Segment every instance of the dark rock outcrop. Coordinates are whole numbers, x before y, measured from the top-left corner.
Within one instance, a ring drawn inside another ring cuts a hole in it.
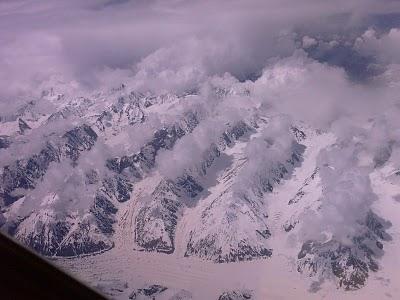
[[[221,294],[218,298],[218,300],[242,300],[253,299],[253,294],[251,290],[235,290],[233,291],[228,291]]]
[[[21,117],[20,119],[19,117],[18,122],[19,133],[23,135],[27,131],[31,129],[31,128]]]
[[[338,285],[346,290],[357,290],[365,285],[371,271],[376,272],[379,268],[377,259],[383,255],[383,241],[387,241],[392,238],[386,233],[386,229],[390,226],[389,222],[385,221],[372,212],[369,212],[364,221],[359,224],[365,227],[362,232],[352,238],[351,244],[344,244],[334,239],[324,243],[313,241],[308,241],[304,243],[301,250],[298,255],[299,262],[298,267],[298,272],[305,272],[313,276],[329,277],[333,275],[337,279]]]
[[[135,221],[135,241],[143,250],[150,251],[155,251],[169,254],[174,252],[175,249],[174,240],[175,231],[179,212],[182,207],[179,192],[172,181],[162,181],[157,187],[147,201],[149,201],[149,203],[140,209]]]
[[[11,143],[11,141],[9,137],[7,136],[0,136],[0,149],[5,149],[9,147]]]

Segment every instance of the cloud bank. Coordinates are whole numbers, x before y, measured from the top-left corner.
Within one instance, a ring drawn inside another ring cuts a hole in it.
[[[0,33],[1,38],[0,65],[2,71],[0,96],[3,102],[22,94],[31,93],[43,82],[60,75],[67,81],[75,81],[92,88],[99,84],[99,75],[106,70],[123,75],[130,74],[154,88],[157,83],[147,79],[158,78],[162,89],[166,85],[183,85],[200,80],[204,75],[230,73],[241,79],[247,79],[258,74],[270,58],[290,56],[296,47],[296,42],[306,30],[312,36],[325,36],[335,32],[342,32],[350,29],[355,33],[368,26],[368,21],[373,17],[400,12],[399,4],[394,1],[342,1],[331,3],[315,0],[287,1],[202,1],[47,1],[18,0],[14,1],[3,1],[0,7]],[[393,32],[388,35],[387,42],[392,38]],[[163,83],[163,79],[169,78],[169,83]]]

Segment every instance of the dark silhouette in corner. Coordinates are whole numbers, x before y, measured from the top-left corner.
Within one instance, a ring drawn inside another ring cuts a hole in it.
[[[83,284],[57,268],[45,260],[19,244],[12,239],[0,233],[0,257],[1,261],[0,276],[0,299],[70,299],[76,300],[81,299],[105,299],[103,296]]]

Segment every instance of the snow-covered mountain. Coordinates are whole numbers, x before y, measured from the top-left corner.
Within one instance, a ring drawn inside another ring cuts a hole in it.
[[[113,299],[367,299],[400,298],[400,105],[400,1],[389,0],[283,1],[272,0],[162,1],[105,0],[89,1],[13,0],[0,2],[0,230]]]
[[[291,267],[305,282],[308,275],[313,281],[310,288],[315,296],[327,280],[343,290],[361,290],[381,269],[380,264],[386,245],[394,239],[389,232],[392,223],[370,207],[355,220],[355,227],[348,231],[345,238],[321,227],[322,238],[303,233],[313,215],[317,218],[331,205],[323,199],[341,191],[333,190],[328,179],[329,172],[341,172],[339,186],[353,184],[358,177],[320,159],[321,152],[343,151],[347,147],[337,143],[334,135],[260,107],[250,91],[216,86],[212,91],[215,103],[203,102],[201,94],[169,95],[147,95],[130,90],[125,84],[118,88],[83,97],[57,95],[51,90],[2,120],[1,150],[4,157],[1,168],[0,193],[2,204],[2,230],[44,256],[51,257],[57,262],[112,297],[136,299],[188,299],[201,296],[201,290],[192,290],[176,281],[174,286],[153,285],[129,291],[128,278],[135,278],[135,264],[122,274],[113,271],[123,261],[148,257],[150,263],[154,257],[160,260],[161,268],[166,255],[201,269],[210,265],[248,263],[267,267],[280,259]],[[219,299],[250,299],[262,291],[244,290],[225,291],[212,287],[220,293]],[[96,281],[86,273],[100,270],[109,272],[109,279]],[[35,111],[39,102],[52,102],[53,111],[43,114]],[[238,95],[253,104],[247,108],[230,101]],[[166,284],[160,276],[155,283]],[[90,260],[93,267],[86,266],[86,260]],[[226,103],[234,105],[229,110]],[[367,191],[363,197],[370,197]]]

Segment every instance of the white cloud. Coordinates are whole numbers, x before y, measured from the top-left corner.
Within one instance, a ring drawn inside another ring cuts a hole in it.
[[[313,38],[308,36],[304,36],[302,39],[302,45],[304,46],[302,47],[306,49],[314,46],[318,44],[318,41],[317,40]]]
[[[396,28],[392,28],[388,33],[379,34],[373,29],[369,29],[360,37],[356,40],[355,44],[355,48],[359,51],[365,54],[370,55],[377,57],[381,61],[388,63],[400,63],[400,29]]]

